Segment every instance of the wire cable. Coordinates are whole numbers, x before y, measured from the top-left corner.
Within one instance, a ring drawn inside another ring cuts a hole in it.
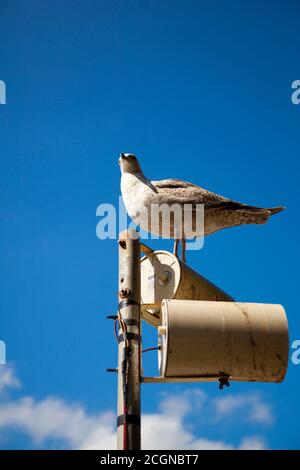
[[[147,348],[143,350],[142,349],[142,353],[144,353],[155,350],[160,350],[160,346],[156,347],[153,347]]]

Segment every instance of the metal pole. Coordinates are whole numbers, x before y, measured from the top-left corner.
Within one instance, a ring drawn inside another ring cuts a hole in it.
[[[118,353],[118,407],[117,430],[117,450],[136,450],[140,449],[141,436],[140,423],[140,370],[141,348],[140,323],[140,247],[139,234],[134,230],[119,233],[119,305],[118,310],[119,314]]]

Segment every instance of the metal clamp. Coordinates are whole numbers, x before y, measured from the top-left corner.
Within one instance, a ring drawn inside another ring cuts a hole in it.
[[[142,338],[140,334],[133,333],[129,332],[127,332],[126,335],[126,339],[135,341],[137,342],[141,342],[142,340]],[[122,332],[119,336],[118,334],[118,341],[119,343],[125,340],[124,337],[123,333]]]
[[[125,424],[135,424],[140,426],[140,416],[131,414],[125,414],[127,415],[122,414],[124,415],[119,415],[117,418],[117,427],[118,427]]]
[[[125,299],[119,302],[118,306],[118,310],[122,310],[121,309],[130,305],[133,305],[140,306],[140,303],[132,299],[128,298]]]

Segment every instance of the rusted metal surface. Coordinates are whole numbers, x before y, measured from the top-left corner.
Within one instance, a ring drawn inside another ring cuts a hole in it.
[[[118,241],[120,247],[124,249],[126,249],[126,240],[122,239],[120,241],[119,239],[119,243]]]
[[[119,332],[118,336],[119,340],[118,349],[118,417],[124,419],[124,415],[140,418],[140,371],[141,347],[139,339],[140,333],[140,252],[139,239],[135,238],[138,234],[125,231],[120,234],[119,239],[119,315],[126,325],[126,338],[124,338],[124,332]],[[129,422],[126,426],[122,424],[117,427],[117,448],[120,450],[124,449],[124,441],[126,441],[126,446],[127,450],[136,450],[140,449],[141,434],[140,433],[140,424],[137,422]],[[127,401],[124,396],[124,382],[123,365],[125,348],[127,348],[127,361],[128,365],[126,374]],[[126,436],[124,439],[124,431],[126,431]]]
[[[152,248],[148,246],[143,243],[140,243],[140,251],[145,254],[147,255],[151,255],[154,252]]]
[[[187,378],[198,378],[227,376],[233,380],[271,382],[281,382],[285,375],[288,363],[288,356],[289,348],[287,319],[283,307],[279,305],[227,302],[164,300],[162,304],[162,325],[159,329],[160,347],[159,356],[160,372],[162,377],[182,379]]]
[[[165,377],[155,376],[153,377],[143,377],[141,378],[141,382],[146,383],[184,383],[205,382],[214,382],[218,380],[218,376],[214,376],[192,377],[191,378],[185,377],[186,378],[178,377]]]

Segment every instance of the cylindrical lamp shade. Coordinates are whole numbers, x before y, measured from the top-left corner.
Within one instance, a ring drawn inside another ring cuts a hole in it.
[[[165,377],[217,377],[228,376],[235,380],[267,382],[281,382],[285,375],[288,363],[289,344],[287,319],[284,309],[281,305],[209,301],[169,300],[164,300],[161,307],[162,319],[162,324],[159,328],[159,339],[160,343],[159,358],[160,376]]]

